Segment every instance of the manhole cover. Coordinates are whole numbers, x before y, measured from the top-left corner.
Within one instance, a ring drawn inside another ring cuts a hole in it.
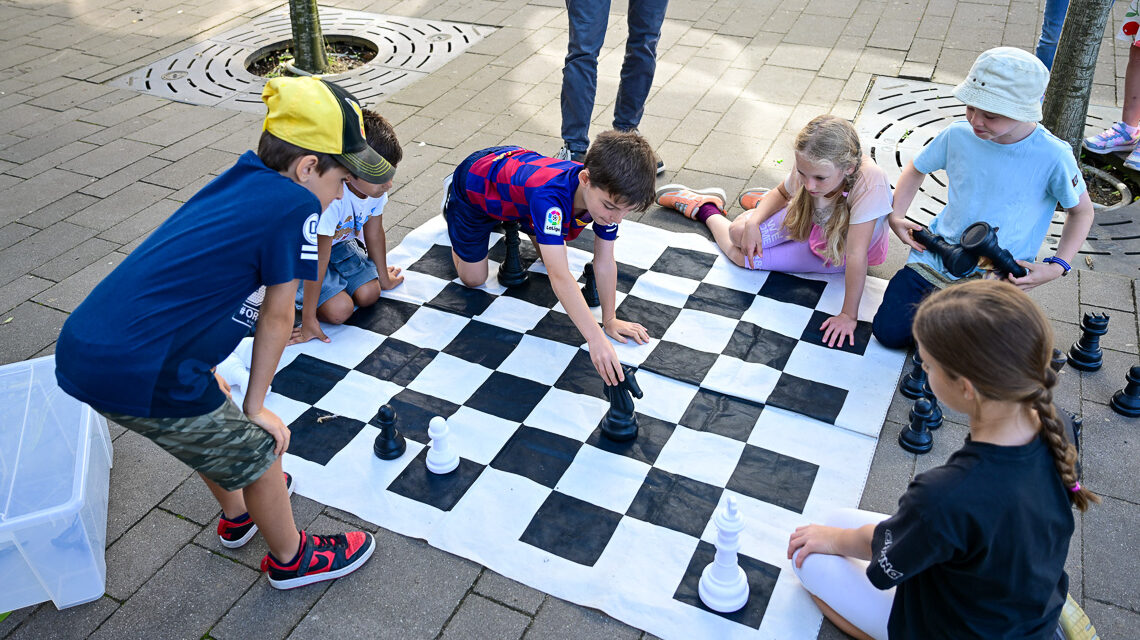
[[[944,128],[953,122],[965,118],[965,106],[952,95],[954,86],[894,78],[876,77],[869,96],[855,123],[861,139],[869,148],[869,153],[896,184],[903,168]],[[1094,270],[1113,272],[1135,277],[1140,266],[1140,207],[1127,206],[1116,210],[1097,213],[1093,228],[1080,253],[1092,260]],[[926,178],[908,213],[908,218],[925,225],[943,208],[947,197],[947,178],[944,171],[937,171]],[[1119,108],[1093,105],[1089,109],[1086,126],[1091,134],[1109,127],[1119,116]],[[1059,239],[1065,214],[1057,212],[1041,251],[1041,257],[1052,254]],[[1075,266],[1088,269],[1087,262]]]
[[[268,47],[292,39],[289,11],[285,8],[267,14],[242,27],[225,32],[114,80],[110,84],[185,103],[257,112],[265,108],[259,98],[266,80],[245,70],[248,62]],[[494,31],[493,27],[383,15],[320,7],[322,31],[329,40],[343,35],[368,40],[378,51],[378,55],[370,62],[347,72],[330,77],[366,104],[372,104],[436,70],[474,44]]]

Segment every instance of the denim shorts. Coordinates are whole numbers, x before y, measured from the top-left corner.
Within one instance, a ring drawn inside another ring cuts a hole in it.
[[[321,284],[318,306],[322,305],[338,293],[344,291],[351,295],[362,286],[378,278],[378,272],[375,265],[354,238],[333,244],[331,248],[329,262],[325,277]],[[296,302],[299,308],[303,301],[304,286],[300,286],[297,291]]]

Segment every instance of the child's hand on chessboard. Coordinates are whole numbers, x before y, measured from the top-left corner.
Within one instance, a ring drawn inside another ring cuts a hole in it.
[[[606,334],[624,345],[628,342],[627,338],[632,338],[639,344],[644,344],[648,342],[649,338],[648,332],[642,324],[625,321],[615,318],[603,322],[603,327]]]

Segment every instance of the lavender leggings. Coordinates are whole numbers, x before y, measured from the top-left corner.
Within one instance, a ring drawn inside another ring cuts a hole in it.
[[[759,225],[762,235],[763,256],[758,260],[746,261],[746,268],[786,272],[838,273],[846,270],[844,265],[831,265],[812,252],[807,241],[799,242],[792,240],[783,225],[787,210],[784,208]]]

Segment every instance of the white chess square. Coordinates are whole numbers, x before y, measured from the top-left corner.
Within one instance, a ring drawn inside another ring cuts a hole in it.
[[[400,386],[387,381],[383,381],[355,370],[351,370],[331,390],[314,405],[317,408],[334,414],[351,418],[364,422],[371,420],[382,405],[386,403],[401,390]]]
[[[624,456],[610,453],[592,446],[583,446],[555,487],[557,491],[586,501],[618,513],[625,513],[636,496],[651,467],[643,462]]]
[[[435,298],[446,286],[448,281],[425,273],[404,269],[401,273],[405,278],[403,283],[396,287],[382,293],[382,297],[418,304],[422,304]],[[388,264],[394,264],[391,260]]]
[[[402,327],[393,333],[391,337],[420,347],[441,350],[449,344],[460,332],[468,322],[468,319],[462,316],[427,307],[420,307]]]
[[[598,425],[609,408],[609,403],[602,399],[570,392],[552,387],[534,409],[525,421],[527,425],[565,436],[569,438],[584,442]]]
[[[669,246],[669,237],[662,234],[658,228],[630,221],[625,221],[619,226],[618,237],[615,243],[615,255],[617,259],[624,263],[643,269],[649,269]]]
[[[743,320],[790,337],[799,339],[807,326],[813,314],[813,309],[794,304],[781,302],[758,295],[751,306],[742,316]]]
[[[727,484],[744,450],[745,443],[713,433],[696,431],[678,424],[653,465],[663,470],[721,487]]]
[[[287,425],[291,423],[302,415],[311,406],[306,403],[300,402],[279,394],[275,393],[271,391],[267,394],[263,405],[275,414]]]
[[[682,309],[675,320],[666,331],[662,339],[691,348],[711,353],[719,353],[725,348],[732,337],[738,323],[735,319],[693,309]]]
[[[456,404],[463,404],[486,380],[492,372],[490,369],[441,352],[432,360],[408,386],[409,389],[447,400]]]
[[[736,358],[720,355],[702,381],[702,387],[722,393],[766,404],[769,395],[779,380],[781,372],[762,364],[745,362]]]
[[[553,386],[579,349],[576,347],[530,335],[524,335],[517,346],[498,368],[499,371]]]
[[[695,386],[644,370],[639,370],[636,375],[637,381],[644,394],[643,398],[635,400],[636,411],[673,423],[678,423],[698,390]]]
[[[546,309],[517,298],[506,296],[498,296],[487,308],[483,313],[475,317],[475,319],[497,326],[524,333],[534,328],[549,311]]]
[[[316,339],[303,343],[286,347],[286,351],[308,354],[312,357],[352,369],[377,348],[386,339],[381,334],[349,325],[334,325],[322,323],[321,327],[331,342],[326,343]]]
[[[764,270],[751,270],[738,266],[721,253],[703,280],[703,282],[753,294],[760,290],[767,278],[769,272]]]
[[[627,342],[623,344],[611,338],[610,341],[614,348],[621,362],[630,366],[639,367],[652,352],[660,340],[652,336],[645,344],[639,344],[631,338],[627,338]],[[588,345],[584,348],[589,351]]]
[[[679,308],[684,306],[690,294],[694,292],[699,285],[699,281],[653,271],[647,271],[639,278],[631,289],[629,295]]]
[[[459,456],[484,465],[488,465],[498,452],[505,444],[518,427],[518,423],[509,421],[463,406],[446,421],[450,431],[449,442],[452,448]]]

